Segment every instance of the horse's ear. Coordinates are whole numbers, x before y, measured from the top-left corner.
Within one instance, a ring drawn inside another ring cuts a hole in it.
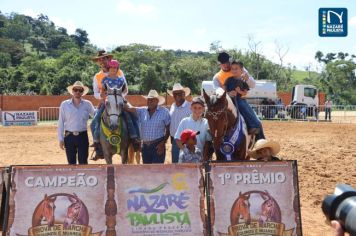
[[[225,90],[220,99],[225,100],[226,98],[226,96],[227,92]]]
[[[203,89],[203,96],[206,103],[207,104],[209,104],[210,100],[210,98],[206,92],[205,93],[205,89]]]
[[[241,190],[239,193],[239,197],[241,197]]]

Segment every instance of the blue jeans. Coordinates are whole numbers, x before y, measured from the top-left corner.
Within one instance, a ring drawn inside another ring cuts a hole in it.
[[[179,154],[180,150],[177,144],[175,139],[173,139],[175,138],[171,136],[172,152],[172,163],[178,163],[179,158]]]
[[[138,118],[135,114],[124,111],[122,114],[127,123],[129,135],[130,135],[130,138],[138,138],[140,137],[139,132]],[[99,142],[100,136],[100,120],[105,108],[105,106],[101,104],[92,121],[91,126],[90,124],[91,131],[93,135],[93,141],[95,142]]]
[[[259,128],[259,133],[256,134],[256,140],[263,139],[265,139],[262,124],[253,110],[250,106],[246,101],[246,100],[239,97],[236,97],[236,102],[238,109],[240,113],[244,118],[248,129],[255,128]]]
[[[157,140],[157,141],[149,145],[143,144],[142,150],[142,154],[143,164],[152,164],[156,163],[163,164],[165,160],[165,150],[162,155],[158,155],[157,152],[157,145],[164,139],[162,138],[158,139]]]

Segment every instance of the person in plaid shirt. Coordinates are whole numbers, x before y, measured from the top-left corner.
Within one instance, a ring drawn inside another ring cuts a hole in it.
[[[165,145],[169,136],[169,132],[170,118],[169,112],[167,108],[159,106],[165,102],[164,97],[158,95],[157,90],[150,90],[148,96],[143,97],[147,100],[147,107],[133,107],[125,105],[124,109],[130,112],[136,112],[138,117],[141,129],[141,137],[143,145],[142,148],[142,156],[144,164],[160,163],[164,163],[165,159]]]

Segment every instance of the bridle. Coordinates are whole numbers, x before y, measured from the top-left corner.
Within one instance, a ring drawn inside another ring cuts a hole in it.
[[[206,113],[206,115],[212,116],[212,117],[215,122],[218,121],[221,114],[224,114],[225,119],[226,123],[228,120],[227,109],[228,105],[226,103],[225,106],[221,109],[217,111],[211,111],[207,110]],[[225,135],[227,131],[227,124],[224,125],[223,135],[221,136],[215,136],[215,132],[213,135],[213,138],[223,138]]]
[[[115,104],[117,108],[119,106],[117,98],[120,94],[118,93],[118,89],[116,88],[115,87],[113,91],[115,92],[113,94],[109,94],[106,96],[114,96],[115,100]],[[114,114],[108,113],[107,109],[105,109],[106,114],[108,117],[115,116],[119,117],[121,115],[117,114]]]

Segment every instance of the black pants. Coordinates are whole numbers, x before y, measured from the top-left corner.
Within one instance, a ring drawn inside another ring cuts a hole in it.
[[[79,164],[88,164],[89,143],[88,136],[87,132],[81,132],[80,134],[76,136],[72,134],[68,134],[64,139],[65,148],[68,164],[77,164],[77,158]]]
[[[331,108],[325,108],[325,119],[326,121],[328,117],[330,121],[331,119]]]

